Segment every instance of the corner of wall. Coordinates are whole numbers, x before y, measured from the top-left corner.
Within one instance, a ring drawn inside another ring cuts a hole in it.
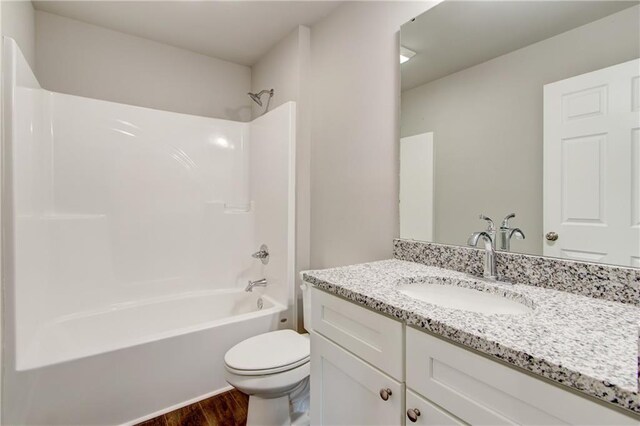
[[[301,329],[302,319],[300,297],[297,284],[300,284],[299,272],[309,268],[310,254],[310,140],[311,136],[310,125],[310,48],[311,32],[308,27],[300,25],[277,43],[252,67],[252,92],[274,88],[275,94],[268,110],[272,110],[289,101],[296,101],[295,140],[295,171],[296,175],[295,204],[296,249],[295,270],[296,277],[295,296],[297,303],[297,327]],[[253,117],[258,116],[264,109],[253,104]]]
[[[35,11],[31,1],[0,1],[0,8],[2,9],[1,18],[2,22],[1,33],[4,36],[8,36],[14,39],[23,53],[31,69],[35,70],[36,61],[35,46]]]

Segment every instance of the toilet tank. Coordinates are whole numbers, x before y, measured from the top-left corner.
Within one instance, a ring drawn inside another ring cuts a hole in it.
[[[308,283],[303,281],[300,287],[302,291],[303,313],[303,324],[304,328],[307,332],[311,332],[311,291],[312,285]]]

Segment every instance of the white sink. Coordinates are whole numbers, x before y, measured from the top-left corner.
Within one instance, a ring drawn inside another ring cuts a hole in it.
[[[517,301],[509,299],[501,295],[473,289],[451,285],[421,283],[419,284],[403,284],[398,287],[398,291],[412,298],[443,307],[487,314],[500,314],[519,315],[528,313],[534,310],[530,307]]]

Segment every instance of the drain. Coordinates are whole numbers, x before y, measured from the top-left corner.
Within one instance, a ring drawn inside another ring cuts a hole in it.
[[[258,298],[257,302],[257,306],[258,310],[261,310],[263,307],[264,303],[262,298]]]

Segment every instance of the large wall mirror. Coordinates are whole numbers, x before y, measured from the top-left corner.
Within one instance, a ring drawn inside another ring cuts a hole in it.
[[[497,250],[640,267],[640,3],[627,1],[444,1],[401,27],[401,85],[400,198],[401,238],[465,246],[472,231],[490,230]]]

